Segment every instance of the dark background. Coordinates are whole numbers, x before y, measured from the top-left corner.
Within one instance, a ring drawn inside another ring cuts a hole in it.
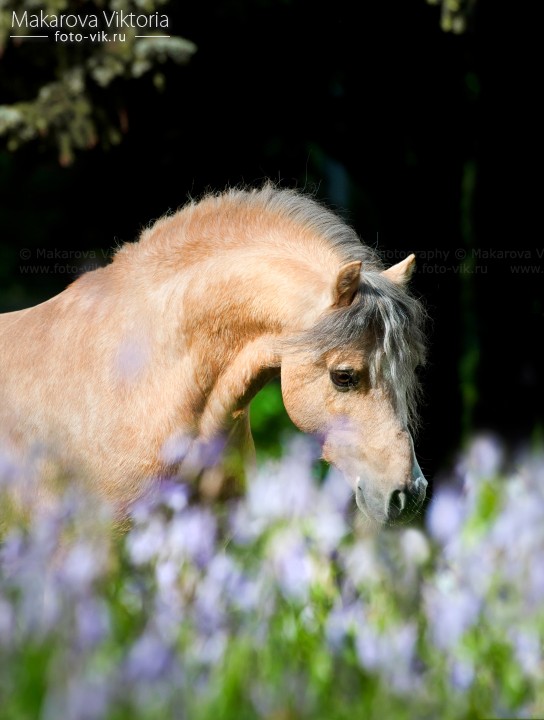
[[[108,250],[120,242],[132,240],[148,221],[182,205],[188,196],[238,183],[256,184],[267,178],[312,191],[342,214],[392,264],[394,252],[420,252],[413,290],[424,298],[431,320],[429,365],[423,373],[426,400],[418,446],[421,466],[430,476],[449,463],[463,442],[476,430],[491,429],[513,447],[542,437],[543,296],[544,246],[536,218],[536,172],[535,63],[530,18],[517,16],[509,6],[480,2],[464,35],[445,34],[439,27],[439,9],[416,0],[371,3],[231,0],[219,3],[191,3],[165,8],[176,31],[195,42],[199,50],[187,66],[166,65],[166,91],[157,94],[150,77],[109,89],[128,119],[128,129],[120,146],[79,152],[73,165],[60,168],[54,149],[36,141],[13,153],[0,153],[0,310],[18,309],[58,293],[73,278],[59,271],[26,275],[21,266],[39,262],[54,267],[60,260],[34,260],[38,248]],[[8,47],[0,63],[5,78],[18,60],[16,48]],[[501,257],[496,251],[529,251],[530,258]],[[428,252],[449,252],[448,258],[430,259]],[[21,260],[20,249],[30,249],[31,260]]]

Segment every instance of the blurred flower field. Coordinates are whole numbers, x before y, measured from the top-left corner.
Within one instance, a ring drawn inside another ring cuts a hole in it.
[[[54,512],[36,514],[32,522],[6,523],[0,545],[0,716],[6,720],[60,720],[187,718],[191,720],[407,718],[527,718],[544,716],[544,457],[529,454],[513,463],[493,437],[478,437],[450,474],[438,480],[424,520],[376,532],[364,527],[346,482],[332,469],[322,482],[315,479],[315,448],[307,439],[294,438],[281,459],[262,463],[244,498],[217,507],[193,503],[187,485],[164,484],[158,494],[133,508],[131,526],[127,533],[113,532],[107,512],[87,498],[68,492]],[[8,489],[16,470],[0,460],[0,488]]]

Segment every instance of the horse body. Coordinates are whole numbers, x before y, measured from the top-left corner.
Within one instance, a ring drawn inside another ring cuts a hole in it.
[[[138,243],[123,245],[109,266],[85,274],[56,297],[36,307],[0,316],[0,440],[14,457],[32,458],[38,474],[82,476],[119,508],[124,509],[160,478],[183,470],[183,455],[176,442],[210,440],[222,434],[251,451],[248,402],[271,377],[281,373],[284,402],[294,422],[303,430],[323,434],[325,457],[340,466],[355,485],[359,506],[381,522],[404,507],[405,499],[396,498],[392,512],[390,497],[422,484],[408,428],[405,387],[391,394],[391,382],[380,382],[376,347],[395,366],[395,353],[406,354],[402,347],[382,348],[387,339],[387,318],[379,341],[379,317],[352,334],[325,327],[341,318],[348,328],[348,313],[362,303],[361,263],[377,296],[404,307],[408,325],[411,305],[402,286],[410,270],[411,260],[385,271],[372,251],[360,243],[353,232],[335,216],[307,197],[267,186],[258,192],[232,191],[191,204],[144,231]],[[324,323],[323,332],[343,335],[321,352],[311,334]],[[345,366],[356,380],[346,389],[330,381]],[[409,341],[411,328],[403,329]]]

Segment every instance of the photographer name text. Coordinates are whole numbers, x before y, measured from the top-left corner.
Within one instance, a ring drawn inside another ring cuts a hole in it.
[[[101,15],[93,14],[84,15],[68,14],[49,14],[42,11],[33,14],[26,10],[21,12],[12,11],[12,28],[41,29],[39,30],[61,28],[96,29],[100,27],[113,28],[163,29],[170,27],[167,15],[158,13],[146,14],[128,13],[122,10],[109,12],[103,11]]]

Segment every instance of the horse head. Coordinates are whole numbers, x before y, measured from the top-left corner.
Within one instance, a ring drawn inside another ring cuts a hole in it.
[[[314,326],[291,339],[282,360],[281,379],[284,404],[293,422],[304,432],[319,434],[323,440],[323,458],[337,466],[352,484],[358,506],[365,515],[380,523],[409,519],[424,501],[427,483],[416,459],[410,427],[414,422],[418,386],[416,367],[424,361],[423,312],[421,304],[406,291],[406,284],[414,268],[414,259],[412,255],[388,270],[361,272],[361,261],[350,262],[341,268],[333,285],[331,305]]]

